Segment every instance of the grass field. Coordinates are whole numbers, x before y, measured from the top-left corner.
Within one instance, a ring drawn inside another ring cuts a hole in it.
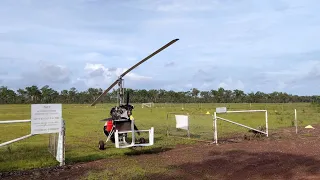
[[[136,153],[147,153],[158,151],[159,147],[164,148],[172,147],[177,144],[194,143],[195,141],[180,138],[168,137],[166,135],[168,128],[170,133],[181,137],[186,135],[185,131],[175,132],[175,123],[173,115],[169,115],[169,121],[167,121],[167,113],[171,112],[184,113],[190,113],[190,129],[192,138],[200,140],[212,140],[213,136],[212,119],[212,115],[216,107],[226,106],[230,110],[268,109],[269,132],[280,127],[289,127],[293,126],[294,114],[294,109],[297,109],[298,119],[298,123],[300,127],[310,124],[320,124],[320,108],[311,105],[307,103],[294,103],[292,104],[157,104],[152,108],[141,108],[141,104],[135,104],[134,115],[138,129],[148,129],[151,127],[155,127],[155,146],[143,148],[144,150],[136,151],[129,149],[116,149],[113,144],[109,143],[106,151],[98,151],[98,141],[106,139],[102,130],[104,122],[100,122],[100,120],[109,116],[109,111],[113,104],[99,105],[95,107],[90,107],[89,105],[69,104],[63,105],[63,116],[66,122],[66,164],[70,164],[74,163],[118,156],[122,157],[129,154]],[[20,170],[41,167],[53,166],[58,164],[48,151],[48,135],[37,135],[19,142],[0,148],[0,171]],[[31,105],[0,105],[0,120],[7,120],[30,119]],[[16,124],[1,124],[0,129],[1,134],[0,139],[0,143],[26,135],[30,133],[30,123],[18,123]],[[264,113],[246,113],[240,114],[228,114],[220,116],[254,127],[265,124]],[[248,130],[231,124],[219,121],[218,126],[219,138],[223,137],[235,132],[244,133]],[[205,115],[208,110],[211,115]]]

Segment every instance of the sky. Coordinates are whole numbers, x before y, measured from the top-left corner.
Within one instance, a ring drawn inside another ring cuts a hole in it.
[[[48,85],[57,90],[76,88],[81,91],[91,87],[106,89],[123,72],[142,59],[172,40],[178,38],[178,41],[132,71],[124,77],[124,87],[136,89],[160,89],[179,91],[187,91],[194,87],[204,91],[222,87],[231,90],[238,89],[247,92],[261,91],[267,93],[279,91],[300,95],[312,95],[319,94],[320,83],[320,3],[316,0],[192,0],[124,0],[120,1],[104,0],[56,0],[52,1],[34,0],[0,0],[0,85],[14,90],[33,85],[41,86]]]

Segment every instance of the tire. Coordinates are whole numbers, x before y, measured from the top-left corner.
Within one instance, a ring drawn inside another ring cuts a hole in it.
[[[104,141],[100,140],[99,143],[99,148],[100,150],[104,150],[105,148],[105,146]]]
[[[146,143],[146,141],[142,136],[139,140],[139,143],[142,144]]]

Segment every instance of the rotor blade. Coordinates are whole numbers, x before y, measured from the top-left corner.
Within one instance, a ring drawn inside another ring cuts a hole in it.
[[[120,75],[119,79],[126,75],[128,73],[135,68],[141,64],[155,55],[160,52],[174,43],[180,39],[175,39],[173,40],[168,43],[151,54],[133,66],[122,74]],[[118,78],[114,83],[99,96],[91,105],[92,106],[94,106],[105,94],[106,96],[106,94],[111,88],[117,84],[118,80]]]
[[[114,83],[101,94],[91,105],[92,106],[94,106],[105,94],[106,96],[106,93],[118,83],[118,78]]]
[[[135,68],[141,64],[155,55],[160,52],[174,43],[180,39],[175,39],[171,41],[162,47],[160,48],[156,51],[151,54],[136,64],[126,71],[121,75],[119,76],[121,77],[125,76],[128,73]]]

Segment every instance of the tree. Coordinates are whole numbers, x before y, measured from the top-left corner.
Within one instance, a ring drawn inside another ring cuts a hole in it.
[[[20,88],[20,89],[17,90],[18,98],[19,99],[18,103],[24,103],[28,101],[28,95],[26,90]]]
[[[197,88],[192,88],[191,92],[192,90],[192,95],[194,98],[198,96],[200,92]]]
[[[206,102],[210,102],[210,92],[208,91],[201,91],[200,94],[201,100],[202,98],[201,102],[205,103]]]
[[[227,97],[224,96],[225,92],[225,89],[221,87],[219,89],[218,87],[217,96],[218,102],[221,103],[226,102],[225,99]]]
[[[69,98],[71,102],[73,102],[77,101],[76,97],[77,99],[77,91],[75,87],[73,87],[69,89],[71,90],[68,91]]]
[[[150,94],[150,98],[151,100],[149,101],[156,103],[157,103],[159,93],[156,89],[152,89],[148,91],[149,96]]]
[[[238,103],[243,102],[245,97],[245,93],[241,90],[236,89],[235,91],[234,89],[234,96],[235,94],[234,102]]]
[[[206,103],[210,102],[217,103],[277,103],[300,102],[307,102],[320,103],[320,96],[304,96],[292,95],[285,92],[273,92],[268,94],[260,91],[247,93],[241,90],[229,90],[221,87],[216,90],[202,91],[196,88],[193,88],[187,91],[182,91],[176,92],[172,90],[168,91],[161,89],[158,90],[154,89],[150,90],[140,89],[125,89],[125,92],[130,92],[130,103],[137,103],[148,102],[163,103],[169,102],[172,103],[184,103],[201,102]],[[68,90],[61,90],[60,93],[47,85],[44,86],[39,89],[36,85],[21,88],[15,91],[5,86],[0,86],[0,104],[27,103],[92,103],[104,91],[100,88],[89,88],[84,91],[78,91],[74,86]],[[108,93],[99,101],[102,103],[117,103],[118,91],[114,89]]]
[[[6,88],[8,87],[3,86],[1,87],[0,88],[0,103],[3,104],[11,104],[15,102],[16,100],[16,94],[13,90]]]
[[[34,86],[27,87],[25,88],[27,92],[29,99],[30,102],[35,103],[39,101],[41,97],[41,92],[36,85],[32,85]]]

